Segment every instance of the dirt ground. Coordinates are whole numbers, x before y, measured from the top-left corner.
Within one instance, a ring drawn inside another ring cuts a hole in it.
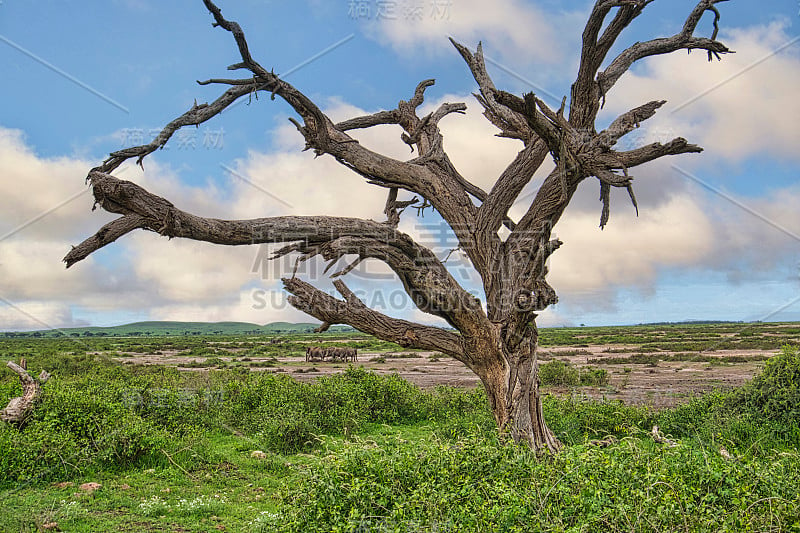
[[[741,357],[744,361],[719,363],[660,361],[656,364],[602,363],[603,359],[625,357],[631,354],[620,352],[637,347],[620,345],[590,346],[567,346],[543,349],[543,362],[555,358],[569,362],[578,367],[592,366],[607,369],[610,383],[601,387],[547,387],[547,392],[619,400],[627,404],[645,404],[656,408],[669,407],[686,401],[692,397],[717,389],[726,389],[741,385],[755,374],[764,363],[745,360],[753,356],[772,356],[776,351],[752,350],[723,350],[703,353],[715,357]],[[395,374],[423,388],[431,388],[440,385],[464,387],[476,387],[480,385],[478,377],[458,361],[434,352],[396,352],[380,353],[360,352],[356,364],[381,374]],[[321,376],[344,371],[348,365],[343,363],[321,362],[307,363],[303,357],[278,357],[274,367],[251,367],[253,371],[259,371],[288,374],[299,380],[309,381]],[[130,364],[165,365],[188,371],[207,371],[207,368],[187,368],[183,366],[191,362],[204,362],[204,357],[189,357],[166,351],[158,355],[132,353],[118,359]],[[251,363],[265,362],[272,359],[253,357]],[[235,361],[235,358],[219,357],[225,362]],[[667,356],[670,352],[659,352],[659,356]]]

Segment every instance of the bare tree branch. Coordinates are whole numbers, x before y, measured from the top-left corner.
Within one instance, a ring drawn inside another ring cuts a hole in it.
[[[463,347],[463,340],[455,333],[439,328],[421,325],[390,317],[368,308],[353,295],[351,291],[339,280],[335,282],[337,289],[345,297],[344,301],[335,298],[297,278],[283,278],[284,287],[293,295],[288,298],[294,307],[328,324],[348,324],[366,333],[372,334],[378,338],[396,343],[406,347],[440,351],[463,361],[467,360]]]
[[[614,154],[614,159],[609,159],[608,164],[614,166],[611,168],[631,168],[654,160],[669,155],[676,155],[690,153],[699,153],[703,151],[703,148],[697,145],[688,143],[686,139],[680,138],[676,138],[666,144],[654,143],[632,150],[624,152],[619,152]]]
[[[93,252],[113,242],[128,233],[136,229],[144,227],[146,219],[139,215],[131,214],[116,219],[106,224],[94,235],[90,237],[77,246],[73,247],[63,260],[66,264],[67,268],[89,256]]]
[[[600,146],[604,148],[610,148],[614,146],[619,139],[639,127],[641,123],[655,115],[656,111],[667,102],[664,100],[653,101],[633,109],[619,116],[611,123],[607,129],[602,131],[597,137]]]
[[[703,49],[708,51],[710,59],[731,52],[725,45],[717,41],[719,13],[714,4],[727,0],[700,0],[685,22],[681,32],[670,37],[635,43],[617,56],[605,70],[600,71],[602,62],[624,28],[630,24],[652,0],[599,0],[595,5],[584,32],[584,40],[581,63],[577,79],[572,88],[570,122],[574,127],[589,128],[593,125],[600,107],[600,102],[634,62],[649,56],[666,54],[682,49]],[[706,10],[715,13],[714,30],[711,38],[694,37],[693,33]],[[600,39],[596,37],[603,22],[613,6],[620,9]]]
[[[597,79],[603,94],[607,93],[616,82],[630,67],[634,62],[649,56],[667,54],[682,49],[690,50],[697,49],[707,50],[710,58],[732,52],[723,43],[716,41],[718,26],[719,14],[714,5],[727,0],[700,0],[686,21],[681,32],[668,38],[662,38],[636,43],[619,54],[603,72],[599,73]],[[702,16],[705,11],[711,11],[716,14],[714,31],[711,38],[694,37],[693,34]]]
[[[192,108],[166,125],[158,135],[148,144],[129,148],[111,153],[109,157],[96,170],[109,173],[117,168],[129,158],[137,157],[136,163],[143,167],[143,161],[146,156],[165,146],[174,133],[182,127],[192,125],[196,126],[210,119],[219,114],[239,98],[252,93],[265,87],[264,83],[260,85],[253,80],[247,80],[247,83],[229,88],[216,100],[210,104],[194,104]]]
[[[24,424],[34,407],[41,394],[41,387],[47,382],[50,377],[49,373],[43,370],[39,375],[38,379],[34,379],[27,371],[25,360],[23,357],[19,366],[12,361],[8,361],[7,366],[18,375],[23,389],[23,395],[19,397],[11,398],[7,406],[0,411],[0,420],[20,425]]]
[[[595,82],[595,76],[620,33],[633,21],[652,0],[600,0],[595,4],[584,29],[580,64],[577,78],[572,88],[572,97],[571,106],[573,110],[586,109],[591,111],[595,108],[597,94]],[[610,12],[614,8],[618,8],[617,14],[603,33],[602,37],[598,37],[604,22]],[[580,122],[580,126],[586,126],[595,119],[593,115]],[[569,119],[576,125],[577,114],[572,113]]]
[[[479,43],[476,52],[472,53],[464,46],[450,38],[450,41],[458,51],[469,67],[475,80],[478,84],[480,93],[474,95],[485,109],[484,116],[493,124],[501,130],[500,136],[521,140],[527,145],[535,136],[532,130],[528,127],[524,117],[500,103],[494,98],[497,90],[487,71],[485,63],[481,44]]]
[[[68,267],[83,259],[96,250],[137,228],[153,231],[170,238],[179,237],[218,244],[235,245],[287,242],[295,243],[275,252],[275,258],[295,251],[304,254],[304,260],[319,254],[331,262],[350,254],[357,254],[361,259],[375,258],[385,262],[398,276],[417,306],[422,310],[443,318],[455,327],[473,323],[481,315],[480,302],[460,287],[432,251],[414,242],[410,237],[388,225],[363,219],[318,216],[314,217],[285,216],[245,220],[224,220],[199,217],[178,209],[170,202],[134,184],[94,170],[89,176],[96,202],[105,210],[124,216],[102,227],[99,232],[71,250],[64,259]]]

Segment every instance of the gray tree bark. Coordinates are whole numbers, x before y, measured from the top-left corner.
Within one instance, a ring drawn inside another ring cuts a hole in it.
[[[569,97],[569,115],[565,116],[567,97],[556,111],[532,94],[514,95],[497,89],[488,73],[480,44],[475,52],[452,40],[478,85],[477,97],[486,118],[500,130],[499,136],[521,141],[522,149],[487,192],[474,185],[458,171],[444,151],[439,121],[467,109],[464,103],[446,103],[421,118],[417,112],[434,80],[421,81],[408,101],[400,101],[397,108],[334,123],[310,98],[253,59],[241,26],[224,18],[214,2],[203,0],[216,25],[232,33],[242,60],[227,68],[250,72],[244,79],[211,79],[200,83],[230,86],[214,103],[197,105],[168,124],[151,143],[115,152],[87,175],[97,203],[107,211],[122,215],[69,252],[64,260],[68,267],[138,227],[169,237],[180,237],[228,245],[287,242],[274,256],[298,253],[302,261],[318,255],[334,263],[346,255],[357,255],[357,261],[332,275],[342,299],[333,297],[294,276],[282,279],[292,305],[324,322],[322,329],[339,322],[404,346],[442,351],[463,362],[482,379],[500,432],[537,449],[556,451],[561,445],[544,420],[538,376],[536,314],[558,300],[547,280],[547,259],[562,243],[550,236],[580,183],[591,176],[600,182],[601,228],[609,222],[611,188],[624,188],[638,212],[629,169],[664,156],[703,151],[681,138],[625,151],[614,150],[617,141],[653,115],[666,102],[654,101],[631,109],[598,133],[595,121],[609,91],[624,73],[639,59],[681,50],[705,49],[711,59],[731,51],[717,39],[719,13],[715,5],[723,0],[699,0],[679,32],[671,36],[633,44],[608,62],[606,57],[620,35],[653,0],[597,0],[584,29],[579,69]],[[327,155],[388,192],[384,222],[337,217],[279,217],[233,221],[203,218],[178,210],[172,203],[112,174],[125,161],[135,157],[140,166],[147,155],[162,147],[179,128],[199,124],[214,117],[239,98],[262,90],[289,103],[301,120],[290,119],[316,155]],[[366,307],[340,279],[367,257],[384,261],[396,274],[419,309],[443,319],[459,333],[389,317]],[[448,224],[484,284],[485,306],[457,283],[433,252],[396,229],[402,213],[407,207],[433,207]],[[401,126],[401,138],[417,155],[403,162],[369,150],[347,132],[387,124]],[[522,217],[515,223],[507,213],[548,155],[556,164]],[[699,21],[709,11],[715,19],[711,38],[693,36]],[[503,225],[512,232],[504,241],[498,232]],[[410,200],[397,200],[400,190],[414,195]]]
[[[26,368],[24,357],[19,365],[10,360],[6,365],[18,375],[22,385],[23,391],[23,396],[12,398],[4,409],[0,413],[0,420],[15,424],[24,424],[34,407],[41,394],[41,387],[50,378],[50,374],[45,371],[41,372],[38,380],[29,375]]]

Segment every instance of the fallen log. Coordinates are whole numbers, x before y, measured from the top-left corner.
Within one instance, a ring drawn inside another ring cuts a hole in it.
[[[46,371],[42,371],[37,380],[27,373],[25,360],[24,357],[19,365],[10,360],[6,365],[19,375],[24,394],[20,397],[16,397],[11,399],[6,407],[0,413],[0,420],[11,423],[22,424],[30,414],[36,402],[41,394],[41,387],[50,378],[50,374]]]

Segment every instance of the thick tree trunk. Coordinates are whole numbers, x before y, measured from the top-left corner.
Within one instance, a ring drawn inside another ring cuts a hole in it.
[[[538,361],[536,355],[537,343],[536,332],[511,352],[500,342],[501,349],[494,348],[496,353],[493,357],[484,357],[480,368],[474,369],[481,379],[487,393],[494,416],[502,437],[510,437],[515,443],[525,443],[537,451],[557,452],[563,446],[548,426],[544,418],[538,373]]]

